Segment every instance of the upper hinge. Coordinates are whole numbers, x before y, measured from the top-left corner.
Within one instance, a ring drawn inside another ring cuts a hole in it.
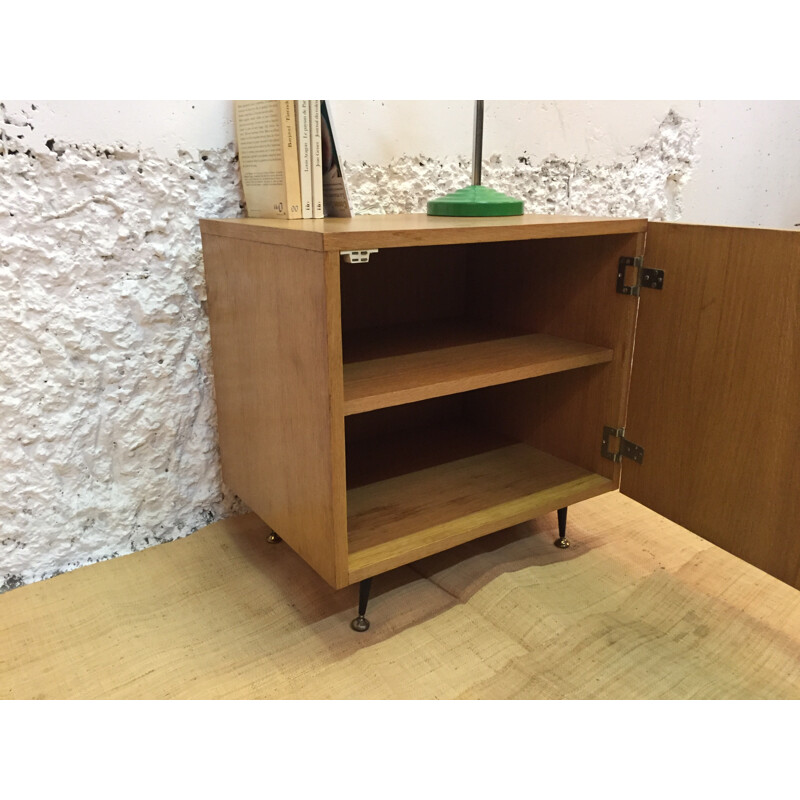
[[[606,458],[616,463],[621,462],[624,456],[640,464],[643,462],[644,452],[642,447],[631,442],[624,438],[625,429],[608,426],[604,426],[601,449],[601,455]],[[611,438],[618,438],[620,441],[619,451],[613,453],[609,451],[609,442]]]
[[[365,263],[369,262],[370,254],[377,253],[378,249],[370,249],[368,250],[362,250],[340,251],[340,256],[344,259],[346,263],[354,264],[361,263]]]
[[[639,296],[641,287],[659,290],[663,288],[664,274],[663,270],[644,268],[642,257],[621,257],[619,261],[617,281],[617,293]],[[636,274],[634,283],[626,284],[625,280],[628,267],[635,267]]]

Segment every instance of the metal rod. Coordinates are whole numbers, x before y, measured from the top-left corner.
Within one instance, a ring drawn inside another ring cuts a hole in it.
[[[568,548],[570,546],[570,542],[566,537],[567,507],[564,507],[557,510],[559,534],[559,538],[553,543],[558,547],[564,549]]]
[[[358,614],[363,617],[365,615],[371,588],[372,578],[368,578],[360,581],[359,594],[359,599]]]
[[[566,532],[567,512],[568,508],[564,507],[557,510],[558,525],[559,533],[559,538],[565,538]]]
[[[476,100],[475,103],[474,128],[473,166],[472,185],[478,186],[481,185],[481,169],[482,153],[484,100]]]
[[[359,592],[358,616],[351,621],[351,628],[358,632],[364,632],[369,629],[370,625],[369,621],[365,616],[372,581],[372,577],[360,581]]]

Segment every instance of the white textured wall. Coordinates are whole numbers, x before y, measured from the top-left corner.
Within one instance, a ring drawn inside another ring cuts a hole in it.
[[[647,137],[623,156],[609,156],[593,161],[573,155],[562,157],[552,155],[539,159],[526,153],[510,157],[494,153],[482,167],[482,183],[504,193],[524,200],[526,212],[579,214],[603,216],[634,216],[673,220],[680,217],[680,190],[688,180],[696,160],[697,127],[694,122],[668,110],[664,119],[654,126]],[[423,156],[403,155],[387,162],[346,161],[348,180],[354,205],[363,213],[425,212],[426,200],[471,184],[471,155],[457,159]]]
[[[240,194],[233,144],[187,152],[177,144],[143,151],[125,137],[126,125],[112,127],[92,140],[64,138],[45,105],[6,103],[0,119],[0,398],[4,424],[0,428],[0,582],[7,587],[183,535],[236,509],[220,484],[198,219],[203,216],[239,216]],[[85,115],[93,117],[93,104],[86,104]],[[69,131],[76,123],[66,118],[64,127]]]
[[[638,157],[649,142],[654,148],[666,133],[662,125],[672,115],[686,121],[683,133],[697,132],[691,147],[691,179],[680,188],[681,220],[694,223],[789,228],[800,225],[800,101],[693,101],[681,100],[611,101],[485,101],[484,157],[499,156],[506,171],[523,157],[534,167],[557,164],[587,174],[605,174],[621,170],[639,179]],[[354,101],[332,103],[343,156],[359,173],[363,162],[379,169],[411,155],[449,164],[456,159],[471,159],[473,102],[461,101]],[[690,155],[665,138],[664,143],[673,154]],[[492,176],[486,172],[484,183],[492,186]],[[678,167],[681,175],[689,175],[686,169]]]
[[[0,404],[0,587],[9,588],[96,560],[175,538],[241,508],[220,480],[198,218],[241,214],[229,102],[85,102],[5,101],[0,114]],[[652,218],[789,227],[800,221],[797,201],[800,103],[576,103],[487,101],[484,183],[525,199],[527,211],[648,216]],[[421,211],[427,199],[469,183],[472,115],[471,102],[333,102],[334,118],[358,213]]]

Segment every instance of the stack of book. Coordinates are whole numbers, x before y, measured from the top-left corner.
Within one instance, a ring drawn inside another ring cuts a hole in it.
[[[240,172],[248,216],[291,220],[319,218],[326,216],[348,217],[352,215],[345,181],[334,139],[329,110],[325,100],[265,100],[261,101],[234,101],[234,116]]]

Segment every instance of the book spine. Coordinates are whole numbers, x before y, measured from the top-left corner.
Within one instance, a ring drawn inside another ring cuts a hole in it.
[[[280,100],[283,146],[287,219],[302,219],[302,206],[296,120],[293,100]]]
[[[294,102],[297,125],[297,134],[300,180],[303,218],[312,218],[313,213],[311,151],[310,110],[308,100],[299,100]]]
[[[323,192],[322,161],[321,107],[320,109],[321,100],[310,100],[310,106],[311,160],[312,182],[312,210],[314,218],[324,218]]]

